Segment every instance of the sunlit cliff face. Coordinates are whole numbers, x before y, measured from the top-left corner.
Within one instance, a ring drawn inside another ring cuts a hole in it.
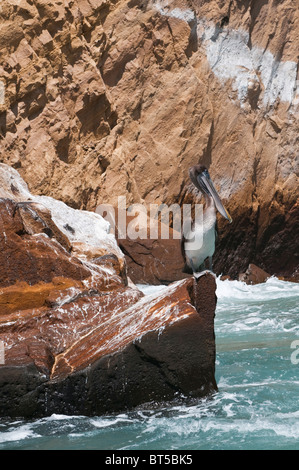
[[[188,167],[200,162],[208,168],[218,191],[236,224],[222,232],[227,238],[218,253],[223,257],[218,268],[227,272],[233,265],[241,273],[253,261],[272,273],[284,265],[283,272],[294,272],[295,263],[286,265],[285,247],[294,252],[294,239],[291,235],[297,211],[298,179],[297,145],[298,127],[298,86],[296,74],[298,43],[295,5],[290,0],[261,2],[226,2],[187,0],[131,2],[126,0],[97,2],[81,2],[21,3],[3,0],[1,15],[0,122],[0,160],[16,168],[35,194],[53,196],[75,208],[93,210],[100,204],[117,204],[118,196],[125,196],[128,203],[183,204],[196,197],[188,186]]]

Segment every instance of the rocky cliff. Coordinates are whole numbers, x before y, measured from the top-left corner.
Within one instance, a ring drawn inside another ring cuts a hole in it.
[[[187,171],[190,165],[199,162],[206,164],[233,218],[233,224],[227,226],[219,219],[221,237],[215,259],[215,270],[235,277],[252,261],[270,273],[296,278],[298,274],[298,237],[293,236],[298,227],[298,36],[299,18],[297,5],[289,0],[250,0],[219,2],[212,0],[88,0],[47,2],[43,0],[3,0],[1,4],[0,41],[0,103],[1,161],[17,168],[33,192],[58,198],[75,208],[93,210],[102,202],[116,204],[118,195],[126,196],[127,202],[156,203],[195,202],[199,198],[189,187]]]
[[[71,208],[62,202],[46,196],[34,196],[15,170],[4,164],[0,165],[0,416],[25,416],[29,418],[57,413],[90,415],[127,409],[149,402],[185,397],[202,397],[218,389],[215,380],[215,352],[214,319],[216,303],[215,291],[216,283],[213,274],[205,274],[196,281],[192,277],[172,284],[159,293],[145,296],[127,277],[125,258],[109,229],[107,222],[98,214]]]

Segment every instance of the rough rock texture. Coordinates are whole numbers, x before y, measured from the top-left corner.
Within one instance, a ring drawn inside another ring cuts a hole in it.
[[[216,301],[215,293],[216,283],[213,275],[205,274],[196,282],[193,278],[179,281],[158,295],[146,296],[127,278],[125,260],[106,222],[100,215],[73,209],[51,198],[32,195],[16,171],[4,164],[0,164],[0,316],[0,340],[4,347],[4,363],[0,365],[0,416],[25,416],[30,418],[54,413],[93,414],[116,411],[136,406],[152,400],[168,400],[183,394],[187,396],[204,396],[216,390],[214,320]]]
[[[35,193],[54,196],[77,208],[93,210],[103,201],[116,205],[118,195],[126,196],[128,203],[180,203],[199,200],[188,186],[188,166],[200,161],[206,164],[233,218],[231,226],[219,221],[221,237],[215,259],[216,271],[235,277],[253,262],[272,274],[298,276],[298,219],[298,78],[297,74],[299,13],[295,3],[289,0],[233,0],[229,2],[210,0],[104,0],[52,1],[3,0],[1,4],[0,49],[1,54],[0,83],[0,142],[1,160],[17,168]]]
[[[181,254],[180,241],[176,239],[163,240],[159,239],[132,240],[128,238],[119,242],[119,246],[125,254],[127,269],[131,279],[134,282],[157,285],[162,284],[167,284],[190,276],[181,272],[184,266],[184,260]]]
[[[239,280],[246,283],[251,285],[253,284],[257,284],[265,282],[270,276],[270,275],[260,268],[254,265],[255,264],[250,264],[245,272],[239,275]]]
[[[126,237],[120,238],[116,230],[118,244],[125,256],[127,269],[131,280],[135,283],[154,284],[167,284],[190,276],[183,273],[184,261],[181,251],[181,246],[180,233],[175,231],[168,225],[161,223],[161,220],[156,220],[145,214],[138,213],[135,217],[126,216]],[[116,219],[116,229],[118,222]],[[134,236],[138,236],[137,240]]]
[[[55,413],[92,415],[128,409],[153,401],[162,401],[179,398],[182,394],[186,397],[201,397],[216,392],[214,318],[216,303],[215,291],[216,285],[214,277],[207,273],[197,281],[190,279],[180,281],[170,286],[158,296],[146,296],[136,302],[138,295],[134,290],[130,297],[125,290],[109,291],[105,295],[84,293],[62,305],[32,313],[27,311],[27,316],[10,317],[0,325],[2,332],[0,338],[5,340],[5,365],[0,366],[0,415],[34,417],[49,415]],[[129,303],[134,305],[126,308]]]

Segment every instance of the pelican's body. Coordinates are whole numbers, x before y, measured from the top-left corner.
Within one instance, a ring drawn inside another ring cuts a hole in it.
[[[216,225],[216,208],[226,218],[231,222],[231,217],[223,206],[210,178],[208,171],[203,165],[197,165],[189,169],[190,178],[197,188],[201,190],[204,196],[205,202],[202,219],[194,220],[189,231],[185,230],[182,240],[182,251],[185,261],[185,265],[184,272],[192,273],[194,274],[204,270],[208,260],[208,267],[212,272],[212,257],[215,251],[215,246],[217,234]],[[198,242],[189,243],[192,238]]]
[[[216,211],[214,206],[212,203],[209,208],[203,213],[203,225],[194,223],[193,222],[191,232],[185,234],[185,238],[189,239],[192,238],[192,234],[198,233],[202,230],[202,244],[196,249],[188,249],[188,243],[184,244],[185,261],[187,266],[187,271],[192,272],[196,272],[205,269],[205,263],[208,258],[209,269],[212,269],[212,257],[215,251],[216,233]]]

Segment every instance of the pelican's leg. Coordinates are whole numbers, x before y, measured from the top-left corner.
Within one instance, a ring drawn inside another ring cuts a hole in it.
[[[197,273],[193,273],[196,278],[198,278],[206,273],[210,273],[214,274],[213,271],[212,261],[212,257],[207,257],[204,262],[204,263],[201,264]]]
[[[203,264],[201,264],[198,271],[196,272],[195,273],[193,269],[193,275],[195,279],[199,279],[202,276],[208,273],[212,274],[215,278],[216,280],[216,277],[212,269],[212,257],[208,257]],[[206,261],[208,262],[209,268],[210,269],[206,269]],[[192,266],[193,268],[193,264],[192,262]]]
[[[198,270],[195,270],[194,265],[190,259],[191,263],[193,272],[193,276],[197,279],[205,273],[205,263],[203,263],[200,265]]]
[[[190,257],[189,262],[190,262],[193,273],[196,272],[192,259]]]
[[[201,264],[198,270],[196,270],[196,269],[192,260],[193,259],[188,260],[190,261],[191,269],[192,267],[193,274],[196,273],[198,273],[204,270],[205,268],[204,262],[202,265]]]
[[[201,264],[199,268],[199,272],[205,271],[206,268],[205,263],[205,262]]]

